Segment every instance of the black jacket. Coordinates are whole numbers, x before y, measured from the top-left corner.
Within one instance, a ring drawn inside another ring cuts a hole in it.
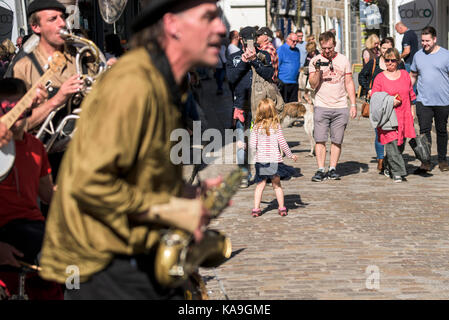
[[[385,70],[381,69],[379,63],[380,57],[377,57],[375,60],[371,59],[363,68],[359,74],[358,77],[358,81],[360,86],[362,86],[363,92],[362,90],[362,95],[366,95],[370,89],[369,87],[371,82],[371,86],[372,88],[371,78],[373,83],[375,78],[379,73],[380,73],[384,71]],[[398,66],[398,69],[404,69],[405,71],[405,66],[402,60]],[[374,73],[372,73],[373,69],[373,65],[374,61],[376,64],[374,69]]]
[[[244,62],[241,57],[244,52],[241,50],[229,56],[229,58],[226,63],[226,72],[228,80],[232,84],[234,91],[233,104],[234,108],[243,109],[246,111],[250,111],[250,106],[249,102],[251,94],[252,74],[251,66],[253,66],[258,74],[266,80],[272,82],[272,78],[274,73],[274,69],[271,62],[271,58],[269,53],[265,51],[256,49],[256,52],[265,55],[265,62],[258,58],[256,60],[249,62]]]

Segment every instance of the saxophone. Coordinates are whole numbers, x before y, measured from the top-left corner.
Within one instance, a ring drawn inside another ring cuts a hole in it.
[[[159,242],[159,246],[156,253],[154,270],[156,279],[161,285],[169,287],[175,287],[179,286],[189,278],[199,267],[210,268],[216,267],[231,257],[232,247],[230,239],[220,232],[212,229],[207,229],[204,233],[204,237],[200,243],[195,243],[192,235],[182,230],[176,229],[167,229],[162,236]],[[205,207],[210,213],[212,219],[217,218],[228,205],[229,201],[237,191],[243,175],[241,169],[236,169],[228,175],[220,185],[207,191],[203,198],[203,202]]]

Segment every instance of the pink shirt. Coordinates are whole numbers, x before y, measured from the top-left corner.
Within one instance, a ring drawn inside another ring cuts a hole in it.
[[[345,77],[347,74],[352,75],[351,65],[348,59],[343,54],[338,53],[332,60],[333,71],[329,66],[321,66],[320,70],[323,70],[322,78],[323,80],[320,86],[316,89],[315,102],[315,106],[319,107],[334,108],[348,108],[347,95],[345,83]],[[323,62],[328,62],[329,60],[320,55],[313,57],[309,64],[309,73],[317,72],[314,65],[319,58]]]
[[[416,98],[411,82],[409,74],[404,70],[400,70],[401,74],[400,78],[396,80],[389,80],[384,74],[384,72],[378,74],[374,81],[372,89],[372,94],[375,92],[385,92],[392,96],[399,94],[402,99],[402,104],[395,108],[395,110],[398,122],[398,129],[394,130],[386,131],[379,128],[377,129],[380,143],[384,145],[395,140],[398,140],[398,145],[402,145],[404,141],[404,138],[412,138],[416,137],[413,118],[411,111],[411,101],[415,100]]]
[[[281,130],[280,124],[277,130],[270,128],[270,136],[267,135],[265,129],[256,127],[251,130],[250,141],[250,148],[256,151],[255,162],[264,163],[278,163],[283,162],[279,147],[280,146],[286,155],[286,156],[291,158],[293,156],[283,135],[282,128]]]

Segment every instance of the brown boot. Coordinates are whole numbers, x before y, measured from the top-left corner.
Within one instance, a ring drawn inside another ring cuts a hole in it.
[[[439,161],[439,167],[440,171],[449,171],[449,166],[447,161]]]
[[[422,163],[420,167],[414,171],[414,174],[426,174],[430,171],[432,170],[430,161],[426,163]]]
[[[377,159],[378,165],[377,163],[377,168],[380,173],[383,172],[384,168],[384,159]]]

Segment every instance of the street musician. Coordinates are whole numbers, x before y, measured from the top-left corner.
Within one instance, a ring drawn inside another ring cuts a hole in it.
[[[198,243],[203,237],[210,215],[197,191],[188,190],[182,178],[182,167],[173,163],[170,158],[171,149],[174,144],[169,138],[173,130],[182,127],[182,104],[186,97],[181,88],[186,79],[187,72],[197,65],[216,66],[222,38],[227,31],[221,20],[215,0],[148,0],[145,5],[142,14],[134,23],[133,49],[123,56],[96,84],[82,104],[83,116],[78,120],[76,133],[69,145],[62,163],[58,179],[58,190],[54,195],[48,218],[41,259],[42,277],[64,284],[67,278],[66,268],[74,265],[79,269],[80,289],[65,291],[65,299],[184,299],[181,287],[169,288],[159,284],[154,278],[155,251],[161,230],[168,227],[179,228],[193,235]],[[205,188],[220,184],[222,179],[207,182]]]

